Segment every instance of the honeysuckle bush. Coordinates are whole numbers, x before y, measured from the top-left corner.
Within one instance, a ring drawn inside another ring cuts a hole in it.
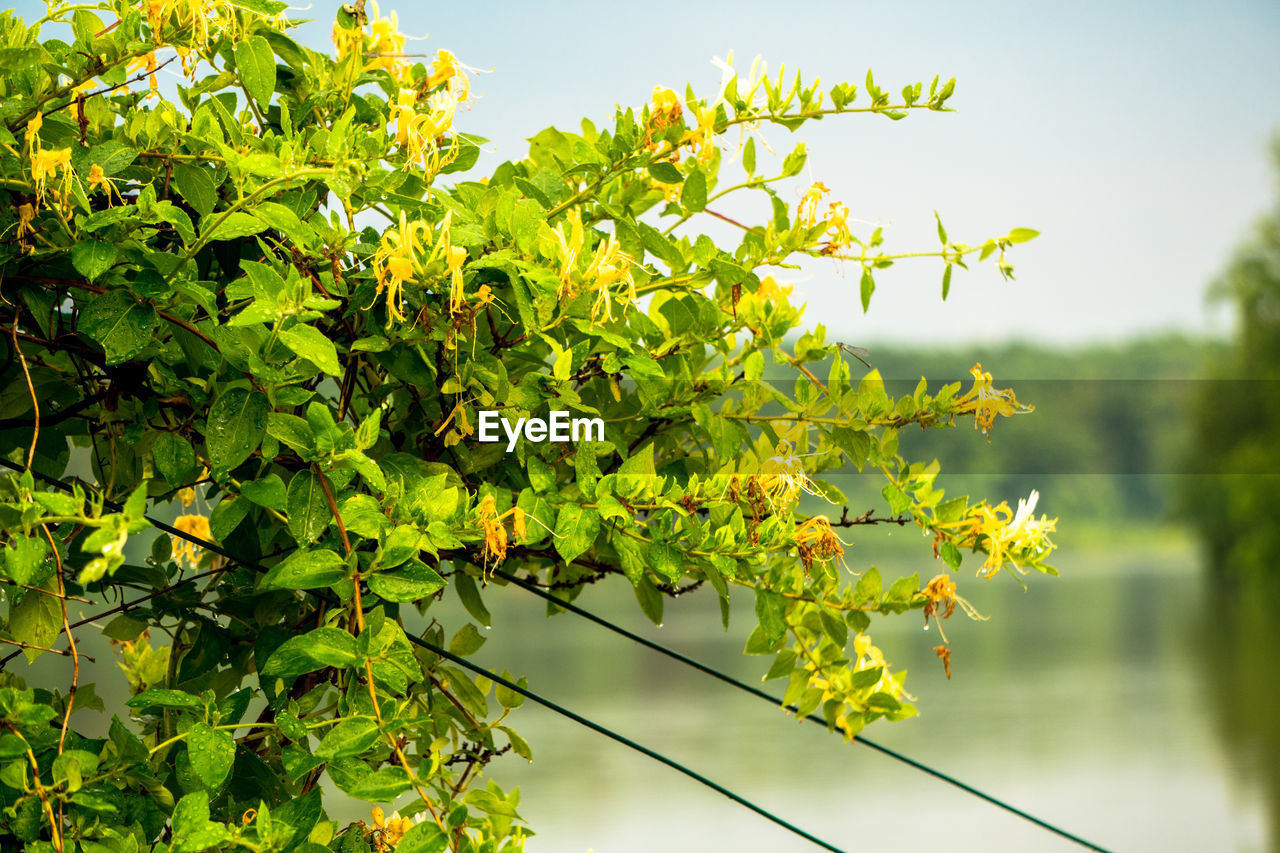
[[[569,600],[598,580],[630,586],[645,616],[661,621],[665,598],[703,586],[729,620],[733,586],[755,598],[746,653],[772,657],[761,669],[799,714],[821,711],[839,736],[916,713],[903,679],[873,640],[877,618],[906,614],[939,622],[966,605],[953,578],[967,560],[981,576],[1049,569],[1053,520],[1035,514],[1035,493],[1016,507],[943,495],[937,464],[898,455],[898,431],[969,423],[981,430],[1027,409],[976,365],[972,387],[927,385],[899,399],[821,326],[804,329],[784,271],[817,256],[857,279],[864,311],[881,272],[905,257],[939,264],[944,299],[955,267],[988,258],[1009,274],[1005,250],[1036,235],[1025,228],[973,245],[951,241],[939,220],[936,249],[892,253],[805,172],[805,146],[773,152],[807,121],[865,112],[896,120],[914,111],[944,112],[955,83],[831,85],[728,63],[714,96],[656,88],[651,103],[619,111],[609,126],[537,132],[526,157],[475,175],[482,142],[456,126],[472,74],[451,52],[411,56],[394,19],[360,3],[338,11],[328,53],[300,45],[276,0],[152,0],[58,5],[34,24],[0,12],[0,295],[6,353],[0,402],[0,454],[16,470],[0,480],[7,657],[0,685],[0,835],[35,850],[511,850],[531,835],[493,757],[532,755],[510,720],[523,698],[410,643],[412,633],[465,657],[480,650],[492,595],[528,596],[502,577],[512,572]],[[858,563],[849,533],[885,522],[919,526],[926,574],[892,579]],[[562,410],[606,424],[602,441],[480,443],[480,411],[516,420]],[[851,467],[884,473],[883,506],[852,508],[822,474]],[[115,658],[89,661],[75,643],[85,630],[106,634]],[[728,197],[763,193],[769,216],[745,223]],[[741,239],[717,242],[696,229],[713,218],[731,223]],[[104,708],[96,683],[129,690],[127,707]],[[186,538],[155,534],[147,517],[174,518]],[[14,671],[42,655],[65,666]],[[365,820],[350,821],[351,801],[365,801]],[[765,381],[766,371],[785,370],[795,381]],[[951,648],[936,647],[950,675]]]

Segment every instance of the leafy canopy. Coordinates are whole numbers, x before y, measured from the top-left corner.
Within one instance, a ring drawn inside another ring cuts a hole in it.
[[[864,310],[883,271],[905,256],[939,260],[945,299],[954,266],[992,257],[1007,275],[1006,248],[1036,236],[1026,228],[972,246],[951,240],[939,220],[937,250],[893,254],[818,182],[786,199],[805,163],[804,144],[776,158],[754,136],[761,124],[788,129],[837,114],[945,111],[955,81],[884,91],[869,74],[861,90],[726,64],[714,98],[656,88],[651,104],[619,111],[610,126],[538,132],[526,158],[475,176],[480,141],[453,125],[469,94],[468,69],[445,49],[424,63],[407,56],[396,22],[359,2],[338,12],[330,54],[298,44],[277,0],[122,0],[51,7],[34,25],[1,12],[0,315],[7,350],[0,403],[0,454],[26,472],[0,480],[6,641],[31,660],[52,651],[74,660],[73,680],[35,687],[10,667],[0,680],[0,835],[39,850],[379,850],[516,850],[531,833],[518,815],[519,796],[487,776],[494,755],[532,753],[507,719],[523,699],[410,644],[408,630],[464,656],[481,648],[487,595],[517,594],[497,572],[516,572],[570,600],[599,579],[630,585],[645,616],[661,621],[665,597],[706,585],[728,621],[732,586],[755,596],[747,653],[772,656],[765,677],[785,682],[784,699],[850,737],[871,722],[915,713],[902,678],[871,639],[872,619],[917,610],[940,620],[964,605],[951,574],[974,552],[982,575],[1047,568],[1053,521],[1034,515],[1035,495],[1015,509],[943,495],[936,465],[900,457],[897,432],[973,418],[976,428],[1027,409],[978,366],[968,392],[954,384],[895,399],[819,326],[806,331],[781,272],[806,256],[830,258],[858,273]],[[851,572],[842,531],[889,521],[923,527],[946,568],[930,581]],[[562,411],[605,422],[604,441],[479,443],[480,410],[515,419]],[[74,645],[81,613],[112,640],[132,698],[101,723],[73,710],[105,710],[91,683],[120,675]],[[853,514],[823,473],[851,466],[883,472],[886,510]],[[418,815],[342,823],[329,817],[342,795]],[[768,217],[741,223],[724,204],[738,194],[764,194]],[[168,512],[192,540],[148,534],[146,515]],[[695,228],[713,218],[730,223],[740,239],[718,242]],[[157,85],[161,68],[182,76],[172,100]],[[32,475],[83,481],[68,495]],[[473,623],[441,605],[455,595]]]

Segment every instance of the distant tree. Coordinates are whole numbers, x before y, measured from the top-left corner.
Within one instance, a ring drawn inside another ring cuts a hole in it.
[[[1204,475],[1188,479],[1182,498],[1182,508],[1205,542],[1213,568],[1225,573],[1259,578],[1271,575],[1269,568],[1280,556],[1280,474],[1280,397],[1267,392],[1280,377],[1280,202],[1255,225],[1253,234],[1237,251],[1228,268],[1212,286],[1212,297],[1234,303],[1239,323],[1231,347],[1211,363],[1194,412],[1194,456],[1196,469]],[[1280,171],[1280,143],[1278,139],[1272,151]]]

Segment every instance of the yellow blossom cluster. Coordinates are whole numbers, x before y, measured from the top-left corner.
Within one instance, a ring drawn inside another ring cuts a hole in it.
[[[872,692],[884,692],[900,700],[904,698],[912,702],[916,698],[906,692],[897,678],[890,674],[889,667],[882,651],[871,642],[871,638],[865,633],[859,633],[854,640],[854,650],[856,661],[853,668],[855,672],[882,666],[882,673]]]
[[[402,818],[397,811],[388,818],[381,807],[375,806],[371,812],[373,823],[373,829],[371,833],[374,850],[381,852],[394,848],[417,822],[412,818]]]
[[[1019,500],[1016,512],[1010,509],[1006,501],[992,507],[984,503],[973,507],[965,519],[940,526],[958,528],[964,546],[980,548],[986,552],[987,558],[981,570],[985,577],[991,577],[1007,564],[1025,574],[1023,563],[1042,560],[1056,547],[1047,535],[1056,530],[1057,519],[1042,515],[1039,519],[1033,514],[1040,494],[1033,490],[1028,498]]]
[[[402,294],[405,283],[418,283],[422,278],[442,271],[450,280],[450,310],[454,315],[461,312],[465,301],[463,267],[467,258],[467,249],[451,244],[451,212],[447,212],[440,226],[439,236],[432,245],[430,225],[421,220],[409,220],[402,210],[398,225],[385,231],[372,263],[379,294],[385,293],[387,300],[388,322],[403,322],[406,318],[402,308]],[[443,260],[443,265],[431,268]]]
[[[585,268],[581,268],[581,259],[585,257],[585,231],[578,208],[572,208],[553,232],[555,260],[559,262],[559,296],[562,300],[574,298],[583,288],[597,296],[590,311],[593,322],[610,322],[614,319],[613,306],[616,301],[624,309],[638,298],[632,268],[634,260],[622,250],[615,234],[606,235],[598,242]],[[623,286],[615,291],[615,284]]]
[[[31,175],[36,191],[36,208],[42,203],[47,192],[52,192],[60,202],[68,203],[71,181],[74,174],[70,164],[71,156],[71,148],[55,149],[43,149],[38,135],[44,122],[42,116],[38,111],[28,122],[24,136],[29,152]],[[49,181],[53,178],[60,178],[56,189],[50,190]]]
[[[238,31],[234,4],[228,0],[145,0],[144,11],[151,30],[153,42],[158,45],[167,43],[166,33],[181,33],[196,51],[202,52],[208,48],[212,34],[226,32],[235,35]],[[183,57],[184,67],[189,49],[182,47],[178,50]]]
[[[981,363],[976,363],[970,372],[974,379],[974,386],[968,393],[956,400],[962,405],[961,412],[975,414],[975,429],[979,429],[987,436],[997,415],[1008,417],[1033,411],[1033,407],[1020,404],[1011,389],[994,389],[992,374],[982,370]]]
[[[827,561],[834,560],[843,566],[844,545],[835,532],[828,518],[823,515],[816,515],[806,520],[797,527],[794,536],[802,563],[807,572],[816,560]]]
[[[659,136],[667,129],[677,124],[682,119],[683,109],[679,96],[672,89],[661,86],[655,86],[652,95],[652,102],[645,123],[646,130],[645,141],[646,147],[651,146],[655,138]]]
[[[171,535],[173,559],[180,566],[184,563],[194,569],[199,563],[204,551],[202,547],[179,536]],[[208,541],[212,539],[208,518],[202,515],[194,514],[188,514],[177,517],[173,526],[178,530],[194,538]]]
[[[752,482],[756,485],[775,512],[781,511],[792,505],[802,493],[821,496],[816,486],[806,473],[801,457],[795,454],[790,442],[783,440],[777,444],[775,456],[768,457],[760,467],[759,473],[752,478]]]

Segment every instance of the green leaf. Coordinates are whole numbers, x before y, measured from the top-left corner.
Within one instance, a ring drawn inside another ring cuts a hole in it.
[[[328,666],[343,668],[355,667],[360,661],[355,638],[350,634],[334,627],[322,626],[304,635],[289,638],[273,652],[262,669],[262,675],[290,680],[300,675]]]
[[[1040,232],[1036,230],[1028,228],[1015,228],[1009,232],[1005,239],[1007,242],[1015,244],[1028,242],[1039,236]]]
[[[170,848],[173,853],[197,853],[217,846],[225,842],[229,836],[225,825],[209,821],[209,801],[207,792],[199,791],[185,796],[179,801],[173,812],[171,821],[172,831],[172,842]]]
[[[861,605],[878,602],[881,598],[882,584],[880,573],[876,567],[871,567],[863,573],[855,585],[853,592],[855,602]]]
[[[61,611],[55,596],[33,592],[24,596],[21,602],[13,608],[8,627],[11,635],[33,645],[50,647],[61,631]],[[33,661],[44,653],[41,649],[24,648],[23,652],[28,661]]]
[[[209,458],[215,474],[228,472],[246,460],[258,447],[266,428],[268,414],[271,408],[270,403],[265,394],[240,388],[233,388],[223,393],[210,407],[205,436]]]
[[[185,485],[195,472],[196,461],[194,450],[188,440],[178,434],[167,432],[161,432],[157,436],[152,448],[152,461],[156,470],[166,481],[172,489]]]
[[[649,164],[648,169],[651,176],[657,181],[668,184],[678,184],[684,181],[684,177],[677,167],[670,163],[665,161]]]
[[[705,175],[699,170],[694,169],[685,180],[681,193],[681,204],[688,210],[692,212],[700,212],[705,208],[707,201],[707,188]]]
[[[272,473],[259,480],[247,481],[241,484],[241,493],[247,500],[264,507],[283,511],[286,505],[286,491],[285,486],[279,475]]]
[[[179,164],[174,168],[173,180],[181,196],[201,217],[206,216],[216,208],[218,200],[216,185],[205,168],[191,164]]]
[[[445,580],[434,570],[419,561],[415,560],[408,563],[400,570],[376,572],[368,575],[367,580],[371,591],[389,601],[405,603],[419,601],[437,592],[446,585]]]
[[[861,274],[860,281],[860,295],[862,308],[865,314],[868,311],[871,298],[875,288],[874,278],[870,268],[864,267]]]
[[[248,39],[237,41],[233,49],[237,73],[248,94],[265,110],[274,91],[277,71],[274,55],[270,45],[263,36],[254,36]]]
[[[126,361],[141,352],[154,338],[158,322],[154,307],[149,302],[137,300],[126,290],[115,290],[96,297],[83,311],[80,318],[79,329],[101,345],[105,351],[107,364],[112,365]]]
[[[315,756],[328,760],[361,754],[373,746],[379,740],[380,734],[376,721],[369,719],[347,719],[337,724],[322,738],[315,751]]]
[[[554,533],[556,550],[567,563],[578,557],[594,543],[600,527],[600,519],[596,510],[588,507],[583,507],[573,504],[564,504],[558,513]]]
[[[196,722],[188,732],[188,752],[192,767],[198,777],[209,789],[218,788],[230,771],[235,757],[236,747],[230,732],[215,730],[203,722]]]
[[[435,823],[428,820],[415,824],[404,836],[396,846],[397,853],[444,853],[449,844],[449,836]]]
[[[773,643],[785,636],[787,625],[785,618],[785,605],[782,596],[777,593],[757,587],[756,594],[755,611],[761,628],[767,641]]]
[[[330,375],[337,376],[342,373],[334,343],[314,326],[299,324],[279,332],[279,339],[297,355],[308,360],[322,371]]]
[[[95,280],[115,263],[117,256],[117,247],[114,243],[98,240],[91,240],[78,243],[72,248],[72,263],[75,269],[91,281]]]
[[[235,211],[228,214],[222,215],[211,221],[202,236],[205,241],[226,241],[233,240],[259,233],[268,227],[267,223],[249,213],[241,211]]]
[[[307,544],[313,542],[323,534],[332,520],[332,511],[328,503],[321,478],[307,468],[295,474],[288,486],[286,505],[290,531],[300,544]]]
[[[261,582],[260,589],[315,589],[328,587],[349,577],[349,570],[345,562],[338,554],[330,550],[301,550],[293,553],[281,563],[270,569]]]
[[[389,802],[411,788],[411,781],[405,770],[400,767],[388,766],[375,771],[360,779],[345,792],[351,796],[369,802]],[[403,842],[396,846],[396,850],[403,850]]]
[[[471,576],[461,572],[456,572],[453,576],[453,581],[452,585],[461,602],[468,613],[485,627],[491,627],[492,619],[490,614],[484,605],[474,581]]]
[[[449,644],[449,651],[460,656],[468,656],[479,650],[487,640],[472,623],[468,622],[455,633]]]
[[[144,691],[126,702],[129,707],[137,709],[158,708],[187,709],[202,708],[203,704],[198,697],[180,690],[160,688],[155,688]]]

